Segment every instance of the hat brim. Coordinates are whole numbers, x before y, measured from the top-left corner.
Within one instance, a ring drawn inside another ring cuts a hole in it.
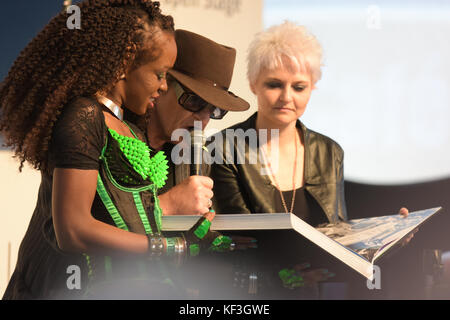
[[[215,87],[195,79],[182,73],[172,69],[167,72],[183,85],[196,94],[204,100],[211,104],[224,110],[233,111],[243,111],[248,110],[250,106],[249,103],[239,97],[228,91],[222,88]]]

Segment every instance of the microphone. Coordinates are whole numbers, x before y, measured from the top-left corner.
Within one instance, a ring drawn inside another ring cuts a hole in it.
[[[191,140],[191,156],[190,175],[202,175],[203,149],[205,138],[201,129],[196,127],[190,132]]]

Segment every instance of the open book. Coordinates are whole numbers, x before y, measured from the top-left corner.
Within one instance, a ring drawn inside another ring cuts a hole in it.
[[[370,280],[373,281],[373,267],[377,261],[404,238],[442,208],[438,207],[409,213],[408,218],[403,218],[399,214],[368,218],[358,219],[326,225],[315,228],[294,215],[285,213],[265,214],[216,214],[211,226],[211,230],[257,230],[280,229],[293,229]],[[198,220],[200,216],[163,216],[162,221],[163,231],[184,231],[190,229]]]

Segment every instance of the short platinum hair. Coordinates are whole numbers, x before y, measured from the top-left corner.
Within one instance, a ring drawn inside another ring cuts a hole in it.
[[[308,72],[311,74],[312,84],[314,84],[321,78],[322,52],[322,47],[314,35],[313,35],[304,27],[285,20],[283,24],[273,26],[257,34],[249,46],[247,60],[248,65],[247,74],[250,83],[254,84],[263,69],[273,70],[279,68],[289,68],[295,71]],[[290,63],[286,65],[286,57]]]

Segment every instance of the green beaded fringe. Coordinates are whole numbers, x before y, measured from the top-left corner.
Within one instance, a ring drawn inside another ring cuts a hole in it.
[[[118,142],[120,150],[126,157],[136,172],[145,180],[150,179],[157,188],[160,188],[164,186],[167,179],[168,171],[168,161],[163,151],[160,151],[150,158],[151,149],[142,141],[136,138],[121,135],[112,129],[108,129],[113,138]]]

